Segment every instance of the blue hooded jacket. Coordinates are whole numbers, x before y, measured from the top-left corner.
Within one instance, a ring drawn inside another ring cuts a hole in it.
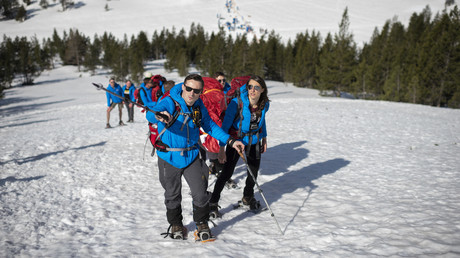
[[[157,102],[153,101],[152,98],[152,92],[153,88],[147,88],[143,82],[140,86],[139,96],[141,98],[144,105],[145,106],[151,109],[156,106]],[[147,112],[146,115],[146,119],[151,123],[156,123],[158,122],[155,117],[155,115],[151,112]]]
[[[107,102],[107,106],[110,107],[112,103],[120,103],[123,101],[122,99],[111,94],[107,92],[106,91]],[[120,85],[116,83],[115,84],[114,88],[109,84],[107,88],[107,90],[121,96],[123,96],[123,91]]]
[[[248,95],[248,91],[245,85],[240,88],[240,96],[242,103],[242,119],[240,115],[239,117],[238,98],[233,98],[229,104],[226,110],[225,116],[222,124],[222,128],[226,133],[232,127],[238,130],[240,126],[240,120],[243,119],[241,123],[241,132],[243,133],[256,132],[260,130],[259,138],[253,136],[251,144],[255,144],[261,139],[267,136],[265,117],[266,113],[269,109],[269,102],[266,103],[264,108],[262,111],[261,118],[257,129],[250,130],[250,121],[251,117],[250,104]],[[245,136],[241,139],[244,145],[249,145],[249,136]],[[225,146],[226,142],[219,141],[220,146]],[[238,116],[237,120],[234,118]]]
[[[134,102],[136,101],[135,98],[134,94],[135,90],[136,89],[134,84],[133,83],[129,89],[129,99]],[[127,87],[126,83],[122,88],[123,96],[126,97],[125,91]]]
[[[186,151],[172,151],[166,152],[156,151],[159,157],[175,167],[180,168],[185,168],[195,160],[199,153],[199,148],[198,144],[199,138],[199,128],[193,122],[193,118],[180,114],[177,119],[160,137],[162,142],[172,148],[186,148],[196,146],[194,149]],[[166,111],[173,116],[178,112],[190,114],[193,107],[199,107],[201,114],[201,127],[204,131],[220,141],[227,142],[230,136],[226,133],[216,124],[212,121],[206,108],[200,98],[195,102],[192,108],[189,108],[181,96],[183,82],[174,86],[170,91],[170,96],[163,99],[157,103],[153,110],[159,112]],[[158,121],[158,132],[162,132],[165,127],[164,123]],[[180,111],[176,111],[176,106],[174,100],[179,104],[181,109]],[[184,121],[187,117],[187,119],[184,125]]]

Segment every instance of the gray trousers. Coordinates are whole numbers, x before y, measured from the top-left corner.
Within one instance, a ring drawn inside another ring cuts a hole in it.
[[[207,191],[208,184],[209,170],[204,161],[197,157],[188,167],[181,169],[175,167],[158,157],[159,179],[161,184],[165,191],[165,205],[167,209],[167,216],[168,222],[172,225],[182,225],[182,214],[181,205],[182,197],[181,193],[182,189],[182,177],[183,175],[191,191],[193,203],[193,218],[195,222],[203,222],[209,220],[209,200],[211,196],[211,193]]]

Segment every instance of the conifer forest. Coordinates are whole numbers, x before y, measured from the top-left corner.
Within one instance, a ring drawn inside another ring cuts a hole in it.
[[[184,77],[192,66],[206,77],[222,70],[229,78],[250,74],[258,74],[269,80],[290,82],[297,86],[318,89],[323,95],[336,96],[346,93],[356,98],[414,103],[441,107],[460,108],[460,10],[455,6],[433,16],[428,6],[420,13],[413,13],[407,27],[395,20],[388,20],[379,30],[375,29],[369,41],[358,47],[349,30],[348,9],[344,10],[337,34],[322,35],[314,30],[297,34],[296,38],[285,42],[274,30],[260,38],[249,38],[245,34],[233,37],[224,31],[208,33],[198,24],[191,24],[190,29],[165,29],[148,32],[141,32],[137,35],[120,39],[107,32],[102,35],[85,36],[75,29],[53,33],[49,38],[44,39],[20,37],[12,38],[4,36],[0,45],[0,94],[15,81],[27,85],[33,84],[42,71],[53,68],[58,61],[65,65],[74,65],[81,71],[95,73],[100,68],[109,69],[117,80],[130,79],[138,83],[144,71],[144,64],[147,60],[166,59],[166,70],[176,70]]]

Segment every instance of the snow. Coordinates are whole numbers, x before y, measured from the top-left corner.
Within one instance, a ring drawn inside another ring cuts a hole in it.
[[[194,243],[191,200],[187,183],[183,184],[183,207],[184,223],[190,232],[187,241],[166,240],[159,234],[167,230],[163,193],[158,177],[156,156],[152,158],[150,142],[146,146],[147,121],[137,109],[134,124],[105,130],[105,93],[94,88],[90,82],[108,84],[109,72],[100,70],[96,76],[77,71],[77,67],[59,66],[37,78],[34,86],[16,86],[5,91],[5,98],[0,101],[0,257],[126,257],[130,256],[163,257],[191,256],[264,257],[401,257],[458,257],[460,253],[460,191],[460,110],[409,104],[320,97],[315,90],[297,88],[289,83],[267,81],[271,107],[267,115],[269,149],[263,156],[258,181],[284,234],[280,233],[268,210],[257,215],[232,207],[242,196],[242,189],[223,191],[220,203],[225,217],[216,221],[212,231],[218,238],[214,243]],[[42,31],[48,37],[53,32],[38,26],[41,20],[63,18],[57,6],[44,11],[36,10],[27,27],[2,21],[0,26],[7,35]],[[177,82],[184,80],[175,72],[168,73],[163,69],[164,59],[147,63],[148,70]],[[173,11],[183,14],[194,11],[188,1],[178,1],[173,8],[165,4],[163,10],[173,17]],[[70,16],[83,11],[90,15],[96,2],[102,9],[106,2],[80,1],[84,5],[65,14]],[[115,33],[125,29],[110,25],[93,28],[76,19],[74,25],[85,32],[113,28]],[[233,178],[243,187],[246,176],[244,164],[239,162]],[[134,4],[125,7],[134,23],[129,26],[139,29],[143,26],[132,10]],[[248,3],[263,10],[261,1],[254,0],[240,5],[241,12]],[[422,1],[399,1],[401,5],[418,7]],[[113,14],[124,1],[109,1]],[[214,1],[194,0],[194,5],[214,5]],[[336,4],[338,13],[342,12],[343,1],[330,1]],[[288,27],[282,19],[272,21],[276,25]],[[112,112],[111,125],[118,123],[116,113]],[[265,205],[257,189],[255,197]],[[210,178],[210,191],[216,179]],[[181,27],[189,27],[185,18]],[[292,6],[305,2],[291,1]],[[380,20],[372,26],[383,25]],[[360,1],[346,1],[356,5]],[[127,114],[124,108],[125,123]]]
[[[105,93],[94,88],[90,82],[108,82],[107,75],[90,76],[76,71],[76,67],[59,67],[40,76],[36,86],[16,87],[6,90],[6,98],[0,101],[1,132],[0,180],[1,224],[0,231],[0,256],[88,257],[145,255],[166,257],[179,256],[277,257],[284,256],[303,257],[328,256],[339,257],[362,256],[432,256],[457,257],[460,253],[460,217],[459,213],[460,165],[460,110],[445,109],[419,105],[318,97],[318,91],[297,88],[280,82],[268,81],[271,108],[267,116],[269,150],[263,157],[258,181],[285,235],[280,233],[268,210],[257,215],[241,210],[234,210],[233,206],[242,196],[242,190],[224,190],[220,204],[225,216],[215,221],[217,226],[211,229],[217,236],[217,242],[205,244],[194,243],[191,232],[187,241],[173,241],[159,235],[167,229],[162,187],[159,182],[156,156],[152,159],[150,142],[145,149],[147,122],[138,109],[135,115],[135,124],[105,130]],[[188,186],[184,181],[183,190],[184,225],[193,232],[192,209]],[[178,82],[182,80],[176,73],[167,73],[162,69],[163,59],[150,65],[152,74],[160,73]],[[243,187],[246,176],[244,164],[239,163],[233,178]],[[118,119],[113,111],[111,122],[116,125]],[[256,197],[263,203],[260,193],[256,190]],[[215,179],[210,178],[211,191]]]
[[[131,35],[136,35],[141,31],[145,31],[150,38],[155,30],[160,31],[164,28],[170,29],[175,28],[177,33],[182,28],[188,30],[192,22],[199,23],[207,32],[218,31],[218,16],[225,18],[222,22],[229,21],[236,17],[241,23],[245,21],[254,28],[254,33],[249,35],[261,36],[260,30],[274,31],[281,36],[283,40],[294,39],[297,34],[306,32],[319,31],[324,39],[328,33],[338,33],[339,25],[344,11],[347,6],[350,22],[350,30],[354,35],[355,42],[360,46],[364,42],[369,42],[376,27],[381,29],[386,21],[395,17],[407,27],[411,15],[415,12],[420,13],[428,4],[431,8],[433,15],[444,10],[444,0],[393,0],[375,1],[353,0],[337,0],[309,1],[287,0],[283,1],[275,0],[248,0],[242,1],[230,0],[235,8],[228,12],[224,0],[215,1],[211,0],[189,0],[173,1],[151,0],[147,1],[139,0],[97,1],[80,0],[75,2],[75,6],[69,10],[63,12],[60,4],[49,1],[51,6],[44,11],[39,5],[39,1],[34,1],[27,9],[29,18],[24,22],[20,23],[13,20],[0,22],[0,31],[7,36],[36,36],[40,39],[51,37],[55,28],[60,35],[71,28],[77,29],[85,35],[92,38],[96,34],[101,35],[106,31],[110,32],[121,40],[126,33],[129,39]],[[110,11],[104,11],[107,4]],[[238,30],[233,34],[244,33]]]

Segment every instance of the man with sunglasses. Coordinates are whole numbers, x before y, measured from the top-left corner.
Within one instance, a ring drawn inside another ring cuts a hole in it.
[[[121,126],[125,125],[122,120],[123,99],[108,93],[107,91],[106,95],[107,99],[107,105],[108,107],[106,113],[107,118],[106,129],[111,128],[113,127],[110,124],[110,114],[113,109],[117,106],[118,106],[119,116],[119,125]],[[123,96],[123,91],[121,87],[118,83],[115,82],[115,78],[110,78],[109,83],[107,90],[116,94],[120,96]]]
[[[204,84],[202,77],[196,74],[191,74],[185,78],[184,82],[173,87],[170,91],[170,95],[157,103],[153,110],[165,115],[167,120],[157,115],[159,135],[156,142],[162,148],[157,148],[159,175],[160,182],[165,191],[165,202],[167,219],[170,226],[166,235],[174,239],[186,239],[187,231],[182,222],[183,218],[181,204],[182,199],[181,192],[181,180],[183,175],[189,186],[193,201],[193,218],[196,224],[195,239],[204,242],[214,240],[208,225],[209,215],[209,200],[211,196],[207,190],[209,171],[204,161],[199,158],[199,131],[201,126],[206,133],[222,142],[225,142],[239,152],[245,150],[242,142],[234,140],[217,125],[212,120],[200,97]]]
[[[222,85],[224,94],[226,94],[231,88],[230,84],[228,83],[227,83],[225,74],[222,72],[217,72],[214,74],[214,78]]]

